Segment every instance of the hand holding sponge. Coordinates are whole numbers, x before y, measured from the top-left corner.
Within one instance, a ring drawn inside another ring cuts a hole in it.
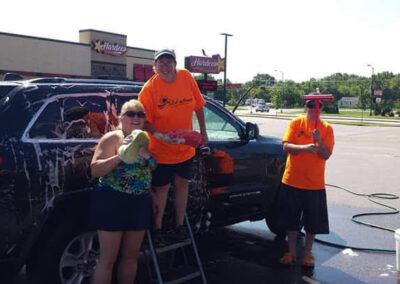
[[[132,164],[136,162],[139,156],[139,150],[142,148],[147,148],[149,143],[149,139],[148,135],[145,131],[138,129],[134,129],[131,134],[125,137],[123,142],[121,146],[119,147],[118,151],[118,155],[122,161],[128,164]]]

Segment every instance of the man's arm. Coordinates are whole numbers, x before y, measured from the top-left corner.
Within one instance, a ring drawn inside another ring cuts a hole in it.
[[[303,152],[305,152],[315,154],[318,152],[318,147],[314,144],[303,144],[303,145],[291,143],[289,142],[284,142],[283,147],[284,151],[291,154],[297,154]]]
[[[201,137],[202,135],[202,140],[200,144],[200,147],[204,147],[207,145],[208,141],[208,137],[206,129],[204,115],[203,108],[199,109],[200,110],[195,111],[198,121],[200,129]]]
[[[155,137],[158,139],[170,144],[179,144],[181,143],[180,139],[172,138],[169,136],[169,132],[164,134],[155,129],[153,125],[147,121],[146,121],[144,125],[144,130],[150,133]]]
[[[325,144],[322,139],[321,139],[319,130],[317,129],[316,128],[313,132],[313,137],[316,142],[317,147],[318,145],[318,150],[317,152],[318,156],[322,158],[323,159],[328,160],[331,155],[331,151],[329,149]]]

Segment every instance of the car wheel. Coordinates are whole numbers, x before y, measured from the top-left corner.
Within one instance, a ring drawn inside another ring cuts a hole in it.
[[[59,222],[64,226],[60,226],[53,234],[43,241],[36,256],[27,263],[27,272],[30,283],[92,283],[94,270],[97,265],[99,253],[99,246],[97,233],[88,231],[82,226],[78,227],[71,224],[68,225],[62,222]]]
[[[283,237],[283,239],[286,235],[286,231],[282,225],[282,224],[283,223],[279,222],[277,214],[268,214],[265,218],[266,223],[270,231],[276,235],[277,235],[278,238]]]
[[[277,238],[283,237],[283,239],[286,235],[286,230],[283,223],[283,215],[282,215],[285,209],[283,203],[283,198],[282,192],[280,188],[278,188],[275,192],[270,207],[267,212],[265,219],[267,225],[271,232],[272,232],[277,235]]]

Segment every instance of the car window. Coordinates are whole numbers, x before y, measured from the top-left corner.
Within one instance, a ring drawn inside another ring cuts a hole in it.
[[[204,111],[205,122],[207,131],[207,134],[210,141],[240,140],[240,131],[239,126],[234,124],[229,117],[217,108],[213,107],[210,105],[206,104],[203,109]],[[199,131],[199,126],[197,117],[194,113],[193,118],[193,129]]]
[[[122,106],[124,103],[132,99],[136,99],[138,98],[138,94],[132,93],[113,93],[113,99],[114,97],[113,104],[114,106],[115,104],[115,110],[118,115],[120,114]]]
[[[48,103],[41,109],[40,113],[27,135],[31,138],[60,139],[76,139],[99,138],[107,132],[116,128],[118,120],[114,112],[110,111],[111,109],[107,94],[95,95],[82,94],[80,97],[75,95],[68,96],[59,96]]]
[[[12,89],[16,87],[16,85],[1,85],[0,88],[0,99],[2,98],[9,93]]]

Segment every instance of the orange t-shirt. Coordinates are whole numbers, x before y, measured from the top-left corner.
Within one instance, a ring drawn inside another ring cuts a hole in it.
[[[285,170],[282,180],[284,184],[301,189],[315,190],[325,188],[325,168],[326,160],[318,156],[319,155],[305,152],[294,154],[288,153]],[[301,145],[313,143],[312,132],[314,129],[314,123],[308,121],[305,115],[292,120],[288,126],[282,141],[282,143],[289,142],[289,143]],[[321,121],[318,125],[322,140],[328,149],[332,152],[334,144],[334,136],[332,127],[326,121]]]
[[[166,82],[157,74],[153,75],[145,84],[139,95],[139,101],[144,105],[147,121],[154,126],[156,130],[162,133],[166,133],[172,130],[181,129],[193,129],[192,122],[193,112],[199,110],[205,105],[205,101],[201,94],[196,82],[191,74],[186,69],[181,70],[176,70],[177,74],[175,82],[170,83]],[[182,144],[174,145],[161,141],[150,134],[150,140],[149,149],[152,154],[159,164],[173,164],[185,161],[193,157],[195,153],[195,148]]]

